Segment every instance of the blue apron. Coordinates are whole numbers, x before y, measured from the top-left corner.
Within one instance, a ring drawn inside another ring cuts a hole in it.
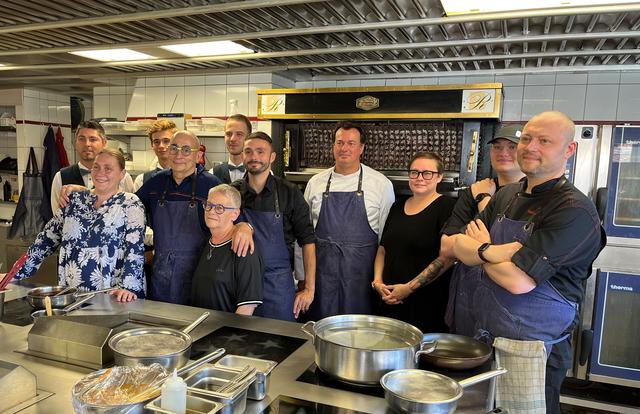
[[[202,229],[199,218],[196,197],[197,170],[192,177],[192,189],[190,201],[172,201],[166,200],[169,181],[173,176],[168,176],[165,182],[165,186],[153,216],[154,244],[153,275],[149,284],[149,299],[179,304],[186,304],[190,303],[192,279],[198,261],[202,246],[208,236]]]
[[[295,321],[293,310],[295,294],[295,289],[289,252],[285,241],[283,219],[280,209],[277,185],[274,181],[274,198],[275,212],[269,212],[257,211],[249,209],[243,209],[243,213],[254,228],[254,241],[265,263],[265,271],[263,279],[263,304],[256,309],[255,315],[282,320]]]
[[[316,288],[314,300],[310,306],[309,317],[316,320],[339,314],[372,314],[372,294],[371,285],[375,258],[378,246],[378,236],[371,228],[368,221],[362,188],[363,170],[361,165],[357,191],[353,192],[330,192],[332,173],[328,179],[315,232],[317,237],[316,246],[317,267],[316,272]]]
[[[468,297],[472,297],[472,306],[473,316],[469,315],[473,322],[473,328],[469,322],[460,327],[456,326],[456,333],[472,336],[485,336],[487,341],[492,342],[492,338],[501,337],[519,340],[539,340],[544,342],[549,355],[552,345],[569,337],[568,329],[574,321],[577,305],[564,297],[547,280],[528,293],[517,295],[511,293],[497,284],[483,271],[481,276],[477,282],[458,284],[461,289],[473,288],[475,292],[467,292]],[[517,241],[523,244],[528,240],[537,222],[542,220],[538,212],[525,221],[512,220],[506,217],[507,212],[519,194],[516,194],[508,204],[504,211],[499,213],[490,230],[492,244],[503,244]],[[554,194],[566,181],[561,178],[550,192],[548,197]],[[547,204],[543,199],[542,206]],[[471,273],[473,280],[475,273]],[[464,280],[464,274],[460,282]],[[464,313],[465,308],[461,307]],[[456,313],[458,308],[456,303]]]

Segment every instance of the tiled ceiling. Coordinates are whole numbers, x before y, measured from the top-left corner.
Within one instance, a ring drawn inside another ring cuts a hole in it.
[[[640,57],[640,3],[611,7],[595,7],[446,17],[439,0],[250,0],[228,1],[180,0],[29,0],[4,0],[0,9],[0,65],[0,87],[35,85],[86,93],[107,79],[142,76],[160,76],[220,72],[278,72],[297,80],[335,76],[402,76],[408,74],[477,74],[514,72],[602,70],[627,70],[636,68]],[[188,58],[160,49],[159,45],[214,40],[233,40],[257,52],[249,55]],[[128,47],[157,57],[150,61],[103,63],[69,54],[73,51]]]

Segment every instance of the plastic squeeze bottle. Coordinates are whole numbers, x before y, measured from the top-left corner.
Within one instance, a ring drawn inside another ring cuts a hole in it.
[[[162,387],[161,394],[161,408],[179,414],[186,414],[186,398],[187,386],[183,379],[177,375],[177,369],[174,368],[172,376],[167,379]]]

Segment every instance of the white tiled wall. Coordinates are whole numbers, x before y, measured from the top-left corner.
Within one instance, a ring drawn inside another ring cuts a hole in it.
[[[576,121],[605,121],[636,122],[640,120],[640,72],[624,72],[612,71],[593,73],[524,74],[513,74],[489,76],[460,76],[430,77],[376,78],[345,80],[332,80],[304,81],[294,83],[297,88],[354,87],[462,84],[499,82],[503,84],[503,100],[502,121],[525,121],[538,112],[551,109],[565,112]]]
[[[93,117],[113,117],[122,120],[134,118],[155,118],[158,113],[167,112],[183,112],[196,117],[217,117],[223,119],[230,114],[230,100],[237,100],[238,111],[254,119],[257,115],[257,89],[282,88],[295,88],[294,82],[284,77],[265,73],[250,74],[249,73],[222,75],[218,74],[156,78],[145,78],[122,81],[106,81],[111,85],[94,88]],[[126,140],[132,152],[133,160],[130,169],[138,171],[145,171],[155,158],[149,140],[143,136],[135,136]],[[206,156],[210,164],[227,160],[222,133],[217,137],[200,136],[202,142],[207,148]],[[254,129],[271,133],[271,122],[254,122]]]

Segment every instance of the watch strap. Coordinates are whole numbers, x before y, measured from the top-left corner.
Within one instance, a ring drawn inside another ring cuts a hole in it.
[[[479,257],[483,262],[487,263],[489,262],[484,255],[484,252],[492,245],[489,243],[484,243],[480,245],[477,251],[477,253]]]
[[[475,199],[476,203],[480,203],[481,202],[487,197],[491,197],[491,194],[489,193],[480,193],[476,195]]]

